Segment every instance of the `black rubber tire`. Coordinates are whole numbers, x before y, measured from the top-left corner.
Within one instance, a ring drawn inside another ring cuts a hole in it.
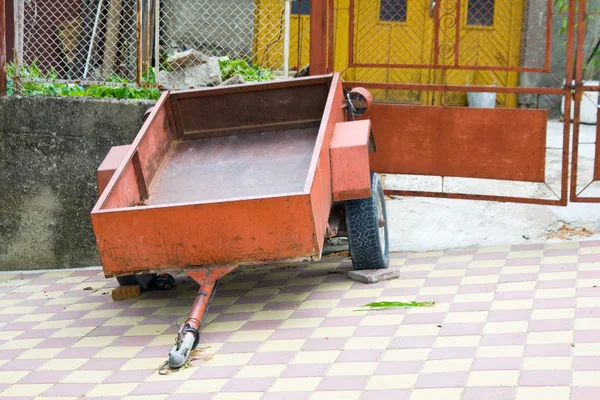
[[[120,286],[139,285],[142,291],[147,290],[151,281],[156,277],[156,274],[143,274],[139,275],[121,276],[116,278]]]
[[[360,199],[350,200],[346,202],[346,219],[349,247],[354,269],[358,270],[381,269],[389,268],[389,241],[387,217],[383,187],[378,174],[372,172],[371,177],[371,197]],[[383,231],[384,238],[381,240],[381,231],[379,225],[379,218],[380,210],[385,224]]]

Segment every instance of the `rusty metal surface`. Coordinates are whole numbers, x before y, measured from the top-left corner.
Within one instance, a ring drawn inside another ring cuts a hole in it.
[[[131,145],[123,145],[121,146],[115,146],[111,148],[106,156],[97,170],[97,176],[98,196],[100,197],[104,191],[113,175],[125,157]]]
[[[146,206],[114,210],[102,210],[91,214],[92,222],[104,272],[107,277],[139,272],[240,263],[257,264],[263,262],[275,262],[282,259],[308,260],[319,257],[320,252],[311,211],[311,199],[306,195],[297,195],[200,204],[192,203],[167,206]]]
[[[172,92],[171,96],[173,111],[179,138],[189,138],[224,136],[251,132],[263,132],[267,130],[318,126],[322,118],[331,78],[327,77],[314,80],[300,79],[270,84],[262,84],[176,92]]]
[[[318,255],[322,251],[326,229],[333,202],[332,197],[331,168],[329,148],[336,124],[345,121],[347,117],[343,104],[344,96],[340,74],[334,73],[331,80],[331,85],[317,139],[309,170],[308,178],[304,191],[310,193],[312,216],[312,223],[315,230],[315,235],[318,246]]]
[[[371,185],[368,144],[371,131],[371,123],[368,119],[359,121],[343,122],[336,124],[335,129],[330,148],[331,166],[332,195],[334,201],[343,201],[370,197],[371,193]]]
[[[317,128],[295,130],[279,131],[173,142],[160,170],[152,184],[147,204],[167,204],[216,201],[220,200],[302,192],[308,175],[308,170],[317,134]]]
[[[371,169],[376,172],[404,174],[446,176],[510,180],[534,182],[544,182],[547,114],[546,110],[489,109],[410,106],[377,104],[373,106],[372,119],[377,152],[371,154]]]
[[[310,35],[311,39],[310,44],[310,75],[320,75],[329,72],[327,64],[327,49],[328,39],[333,39],[333,33],[328,33],[328,29],[333,30],[333,27],[329,26],[327,17],[328,9],[327,0],[311,0],[311,6]]]
[[[190,140],[178,138],[174,115],[178,106],[169,93],[162,95],[94,208],[91,218],[105,275],[116,276],[140,272],[237,264],[258,264],[283,260],[311,260],[320,256],[332,202],[329,146],[335,124],[345,119],[341,78],[336,74],[332,76],[233,88],[178,92],[179,99],[205,97],[208,102],[213,95],[246,93],[251,98],[255,87],[258,92],[294,87],[301,93],[305,87],[317,87],[316,96],[326,88],[324,99],[312,97],[312,103],[322,103],[320,123],[316,126],[296,130],[278,129],[274,125],[262,133],[249,133]],[[149,199],[144,199],[144,185],[149,187]],[[219,118],[231,118],[230,114],[220,113]],[[265,108],[272,107],[271,103],[263,103]],[[295,96],[291,92],[288,98],[293,100]],[[283,119],[282,125],[286,125],[289,119]]]

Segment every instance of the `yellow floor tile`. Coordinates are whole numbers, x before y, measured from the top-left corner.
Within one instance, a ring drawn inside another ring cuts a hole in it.
[[[0,396],[11,396],[16,397],[37,396],[41,394],[50,388],[53,384],[15,384],[3,390]]]
[[[309,399],[312,400],[358,400],[361,395],[361,391],[318,391],[313,393]]]
[[[211,400],[258,400],[262,397],[263,393],[241,393],[232,392],[228,393],[217,393]]]
[[[97,337],[87,337],[83,338],[73,345],[73,347],[105,347],[109,345],[117,339],[118,339],[118,336],[101,336]]]
[[[64,328],[56,332],[49,337],[53,338],[74,338],[85,337],[89,333],[97,327],[80,327],[78,328]]]
[[[491,308],[492,311],[501,310],[514,310],[531,309],[533,306],[533,300],[507,300],[503,301],[493,301]]]
[[[113,371],[75,371],[70,374],[61,380],[60,383],[100,383],[113,373]]]
[[[245,365],[255,353],[236,353],[234,354],[217,354],[210,360],[205,364],[212,366],[220,366],[241,365]]]
[[[462,392],[462,388],[442,388],[440,389],[416,389],[412,391],[409,400],[460,400]]]
[[[133,326],[138,324],[146,318],[147,317],[115,317],[110,319],[103,324],[103,326]],[[168,314],[171,315],[173,314]]]
[[[131,358],[135,356],[142,348],[141,346],[128,346],[126,347],[107,347],[103,349],[94,356],[96,358]]]
[[[141,325],[135,326],[130,329],[124,333],[124,336],[154,336],[162,334],[166,330],[171,327],[171,325],[163,324],[157,325]]]
[[[600,318],[577,318],[579,319],[575,319],[575,321],[574,326],[575,330],[600,330]]]
[[[310,336],[312,338],[340,338],[351,337],[356,329],[356,326],[338,326],[336,327],[328,327],[316,328]]]
[[[437,338],[435,342],[434,347],[438,348],[453,347],[473,347],[478,345],[480,341],[481,337],[478,335],[470,335],[466,336],[441,336]]]
[[[329,363],[333,363],[340,353],[340,350],[332,350],[330,351],[301,351],[292,359],[291,364],[308,364]]]
[[[526,344],[545,344],[568,343],[572,343],[573,339],[573,331],[554,331],[550,332],[530,332],[527,337]]]
[[[467,371],[471,368],[472,361],[469,357],[464,359],[452,359],[434,360],[430,360],[426,361],[420,373],[437,373],[446,372],[463,371]]]
[[[574,350],[574,355],[577,356],[600,356],[600,343],[579,343],[575,345]]]
[[[517,387],[516,400],[531,400],[535,399],[552,400],[568,400],[570,397],[570,387],[565,387],[554,386],[550,387]]]
[[[507,322],[488,322],[485,324],[483,333],[486,334],[509,333],[520,333],[527,332],[529,321],[509,321]]]
[[[274,377],[278,377],[287,367],[287,365],[275,364],[277,365],[248,365],[243,367],[235,376],[237,378],[253,378]]]
[[[43,341],[45,339],[15,339],[2,343],[0,346],[0,350],[21,349],[29,349],[34,347]]]
[[[280,378],[276,381],[273,384],[269,390],[269,392],[286,392],[309,391],[314,391],[318,385],[322,378],[320,377],[312,377],[308,378]]]
[[[525,347],[522,345],[507,345],[503,346],[482,346],[477,348],[476,357],[480,358],[505,357],[519,357],[523,356]]]
[[[309,328],[315,328],[319,326],[323,322],[324,318],[292,318],[294,319],[289,319],[285,321],[281,324],[279,328],[286,329]]]
[[[424,348],[422,349],[393,349],[387,350],[382,359],[382,361],[413,361],[426,360],[430,352],[430,348]]]
[[[247,330],[245,331],[239,331],[233,334],[227,341],[230,342],[249,342],[266,341],[276,330]]]
[[[600,382],[600,371],[573,371],[572,384],[574,386],[590,386],[595,387],[599,386]]]
[[[573,361],[572,357],[526,357],[523,359],[522,370],[571,370]]]
[[[204,327],[201,331],[206,333],[213,332],[229,332],[236,331],[243,326],[246,321],[231,321],[227,322],[214,322]]]
[[[127,361],[119,370],[157,370],[161,367],[166,358],[162,357],[160,358],[133,358]]]
[[[72,371],[77,369],[90,360],[86,358],[70,358],[72,359],[64,358],[57,358],[50,360],[41,366],[38,370],[47,371]]]
[[[467,381],[467,386],[515,386],[518,384],[519,372],[521,371],[470,371]]]
[[[447,323],[463,323],[482,322],[486,321],[489,313],[486,311],[474,311],[470,312],[452,312],[448,313],[444,322]]]
[[[113,384],[100,384],[93,388],[86,396],[89,397],[125,396],[135,388],[139,383],[115,383]]]
[[[365,390],[383,390],[406,389],[412,388],[416,382],[418,375],[416,374],[404,374],[400,375],[388,375],[372,376],[369,380]]]
[[[0,371],[0,384],[13,384],[17,382],[23,378],[31,372],[29,371]]]
[[[347,340],[344,346],[344,350],[383,350],[387,348],[392,339],[384,337],[378,338],[374,341],[372,337],[355,337]]]
[[[339,363],[332,364],[326,374],[328,376],[360,376],[373,375],[377,367],[378,363],[374,362],[345,362]]]
[[[531,315],[531,319],[534,320],[559,319],[571,319],[575,317],[575,309],[566,308],[564,309],[534,309]]]
[[[266,352],[289,351],[299,351],[306,341],[306,339],[291,339],[287,340],[270,340],[265,342],[258,350],[258,352]]]

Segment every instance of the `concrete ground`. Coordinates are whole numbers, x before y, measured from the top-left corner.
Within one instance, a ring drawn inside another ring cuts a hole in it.
[[[134,300],[112,302],[110,292],[116,281],[104,279],[99,269],[0,274],[0,399],[239,399],[516,400],[597,400],[600,393],[600,241],[503,246],[441,252],[393,254],[392,267],[401,267],[401,278],[372,285],[353,282],[344,274],[352,267],[347,259],[326,257],[320,263],[241,269],[223,279],[205,322],[199,347],[189,367],[162,377],[157,373],[174,341],[177,324],[183,322],[198,288],[191,280],[180,276],[175,292],[149,292]],[[373,301],[436,302],[430,307],[402,308],[383,311],[356,311]]]
[[[417,251],[440,250],[478,246],[491,246],[526,243],[538,243],[546,241],[548,233],[558,230],[564,223],[575,228],[586,228],[593,232],[600,232],[600,204],[571,203],[566,207],[556,207],[522,204],[446,199],[404,197],[387,201],[388,216],[390,220],[390,246],[393,251]],[[547,181],[555,191],[560,192],[560,154],[562,146],[563,124],[557,121],[549,121],[547,141]],[[581,125],[580,150],[581,177],[590,180],[593,164],[595,139],[596,126]],[[520,185],[508,188],[500,181],[487,181],[481,187],[484,193],[499,193],[517,196],[545,196],[543,188],[533,185],[528,186]],[[416,179],[408,184],[423,190],[438,190],[435,178]],[[387,175],[385,187],[398,188],[407,183],[398,177]]]

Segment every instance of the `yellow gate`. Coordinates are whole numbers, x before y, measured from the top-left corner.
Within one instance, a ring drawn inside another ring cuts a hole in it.
[[[480,85],[517,86],[519,72],[507,70],[519,66],[523,12],[523,0],[440,0],[438,5],[435,0],[336,0],[334,17],[335,31],[335,51],[334,70],[343,72],[345,80],[368,82],[417,84]],[[380,89],[373,92],[377,101],[422,104],[466,105],[466,94],[449,92],[445,94],[422,91]],[[516,107],[516,95],[499,94],[497,100],[499,106]]]

